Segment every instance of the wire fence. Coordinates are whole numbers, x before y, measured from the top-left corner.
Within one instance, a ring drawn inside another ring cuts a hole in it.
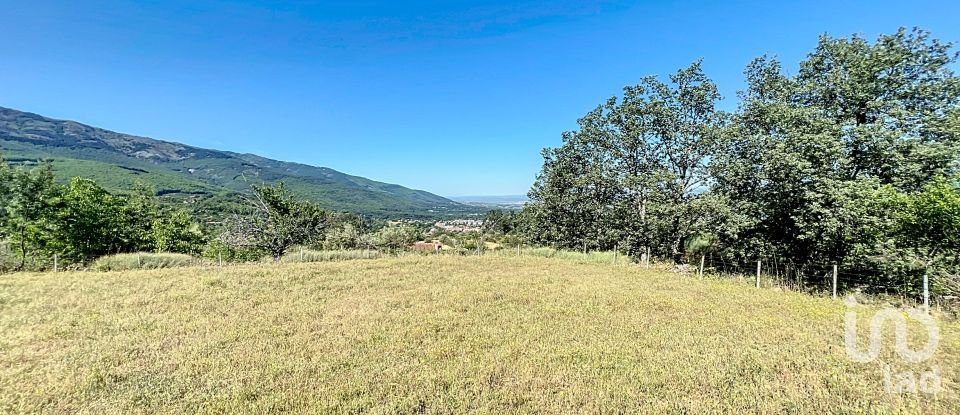
[[[950,305],[954,307],[960,303],[956,288],[960,280],[960,275],[929,272],[896,275],[887,273],[866,271],[849,265],[812,262],[797,263],[774,256],[764,256],[749,262],[742,260],[738,261],[712,254],[706,254],[691,259],[688,269],[694,269],[696,273],[742,278],[748,277],[756,280],[760,284],[781,287],[801,292],[841,296],[852,293],[858,293],[893,296],[920,304]]]
[[[697,257],[687,256],[688,262],[683,268],[683,272],[744,279],[755,279],[757,286],[774,286],[805,293],[844,296],[851,293],[891,296],[919,304],[943,306],[952,309],[960,309],[960,276],[956,273],[887,274],[880,272],[870,272],[852,265],[811,262],[798,263],[778,256],[765,256],[753,259],[743,258],[737,260],[714,253],[707,253]],[[636,260],[615,251],[590,251],[586,253],[525,245],[517,245],[487,252],[487,249],[473,251],[459,250],[452,252],[444,250],[443,254],[476,255],[492,254],[555,257],[584,262],[626,264]],[[59,271],[81,269],[67,264],[56,256],[28,256],[25,265],[8,244],[0,242],[0,272],[23,270]],[[328,260],[365,257],[371,258],[370,252],[361,250],[315,253],[301,249],[287,254],[282,262],[314,262],[322,260],[317,254]],[[172,266],[167,262],[181,264],[185,261],[154,261],[154,257],[163,258],[163,254],[135,253],[107,258],[120,263],[129,263],[116,269],[130,269],[151,268],[150,264],[157,262],[159,267]],[[223,266],[232,263],[219,255],[215,258],[197,258],[188,264]],[[650,265],[641,258],[640,265]],[[91,265],[91,269],[103,268]],[[377,251],[375,257],[381,257]]]

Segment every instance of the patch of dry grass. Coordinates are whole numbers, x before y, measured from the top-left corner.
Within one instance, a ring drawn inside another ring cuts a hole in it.
[[[378,251],[372,251],[360,249],[350,250],[325,250],[321,251],[305,249],[303,250],[292,250],[282,257],[281,261],[286,263],[303,262],[319,262],[342,261],[364,259],[376,259],[382,257]]]
[[[571,262],[553,258],[411,256],[368,261],[191,268],[102,273],[20,274],[0,277],[0,412],[170,413],[357,412],[382,413],[563,413],[576,412],[883,413],[888,412],[957,413],[960,348],[956,323],[942,323],[940,348],[932,361],[913,366],[900,361],[888,346],[878,362],[862,364],[849,361],[843,347],[843,302],[757,288],[731,281],[703,281],[627,266]],[[897,372],[940,366],[944,381],[939,396],[885,394],[882,369],[888,364]]]
[[[145,269],[172,268],[194,266],[201,264],[201,260],[186,254],[172,253],[162,253],[141,252],[137,253],[125,253],[106,256],[99,258],[92,264],[91,269],[99,271],[123,271]]]

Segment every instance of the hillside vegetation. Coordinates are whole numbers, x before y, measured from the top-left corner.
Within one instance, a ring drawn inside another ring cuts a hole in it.
[[[13,274],[0,281],[0,412],[173,413],[259,413],[277,411],[336,413],[465,413],[675,412],[696,413],[952,413],[960,406],[956,382],[960,365],[960,342],[957,323],[942,323],[940,347],[932,360],[916,367],[901,362],[885,342],[881,359],[867,364],[854,363],[844,352],[844,303],[838,300],[750,287],[728,280],[698,280],[632,266],[579,263],[554,258],[412,256],[351,262],[172,269],[103,273]],[[884,393],[884,364],[896,371],[941,369],[944,384],[939,396]],[[862,306],[861,324],[866,325],[871,308]]]
[[[328,168],[273,160],[258,156],[198,148],[176,143],[118,133],[69,121],[55,120],[38,115],[0,107],[0,151],[9,161],[33,163],[40,159],[52,159],[57,176],[64,181],[74,177],[85,177],[95,180],[109,190],[129,190],[137,181],[150,184],[163,194],[199,199],[228,199],[231,194],[248,191],[251,184],[274,183],[282,181],[297,195],[317,202],[327,209],[377,215],[434,217],[474,212],[479,210],[430,193],[350,175]]]

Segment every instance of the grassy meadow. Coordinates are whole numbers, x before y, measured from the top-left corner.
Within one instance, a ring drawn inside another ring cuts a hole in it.
[[[756,289],[734,280],[702,280],[633,266],[528,256],[410,256],[359,261],[180,268],[98,273],[94,272],[0,275],[0,413],[259,413],[289,411],[301,413],[637,413],[956,413],[960,405],[960,324],[941,320],[941,343],[933,359],[920,365],[903,362],[892,351],[892,329],[887,329],[882,357],[873,363],[853,363],[844,352],[844,302],[773,289]],[[887,364],[895,374],[939,367],[943,385],[938,395],[885,393],[884,376]],[[872,307],[859,308],[862,345]],[[925,333],[911,326],[917,349]]]

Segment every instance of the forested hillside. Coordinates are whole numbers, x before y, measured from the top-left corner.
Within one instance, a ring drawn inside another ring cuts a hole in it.
[[[289,190],[299,196],[317,202],[326,209],[393,217],[437,217],[474,212],[479,210],[430,193],[349,175],[332,169],[273,160],[258,156],[198,148],[175,143],[118,133],[88,126],[76,122],[56,120],[0,106],[0,152],[12,163],[33,163],[40,159],[51,160],[55,175],[63,183],[73,177],[89,177],[110,191],[127,191],[139,181],[153,186],[160,195],[188,199],[209,205],[236,198],[236,193],[249,191],[251,185],[283,181]]]

